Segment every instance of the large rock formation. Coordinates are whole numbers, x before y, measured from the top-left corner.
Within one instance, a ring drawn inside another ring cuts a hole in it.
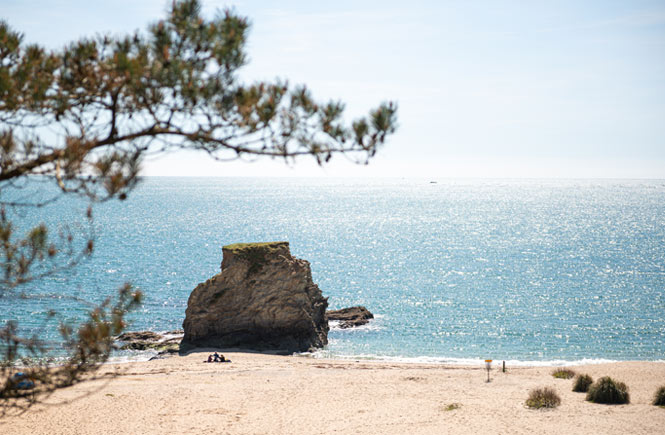
[[[222,272],[196,287],[190,295],[183,325],[184,335],[180,349],[185,351],[195,347],[240,348],[263,350],[275,350],[287,352],[306,351],[312,348],[322,347],[327,344],[328,323],[325,313],[327,302],[317,285],[312,282],[309,262],[291,256],[288,242],[271,242],[272,243],[236,244],[223,247]]]

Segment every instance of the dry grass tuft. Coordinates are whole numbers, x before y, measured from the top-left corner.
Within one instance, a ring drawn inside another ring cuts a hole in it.
[[[576,374],[576,372],[570,369],[564,368],[557,368],[552,372],[552,376],[556,378],[563,379],[569,379],[573,378]]]
[[[444,411],[452,411],[460,408],[462,404],[458,403],[451,403],[444,407]]]
[[[554,408],[558,406],[561,402],[560,398],[554,389],[547,387],[539,388],[531,391],[527,400],[526,401],[526,405],[530,408],[536,409],[547,408]]]

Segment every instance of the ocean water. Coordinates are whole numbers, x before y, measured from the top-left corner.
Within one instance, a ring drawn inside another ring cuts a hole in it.
[[[63,295],[99,302],[127,280],[143,290],[147,298],[142,308],[131,316],[131,330],[165,331],[181,327],[189,293],[199,283],[219,272],[222,245],[238,242],[289,240],[293,256],[310,260],[313,277],[333,309],[362,304],[377,315],[369,325],[352,330],[331,329],[328,347],[316,353],[316,357],[405,359],[450,362],[476,361],[489,358],[523,364],[550,364],[566,362],[617,360],[664,360],[665,351],[665,180],[450,180],[378,179],[162,178],[148,178],[123,202],[110,202],[94,207],[95,254],[72,271],[34,282],[23,289],[31,298],[0,298],[0,321],[18,320],[24,331],[56,336],[50,324],[43,323],[48,309],[56,308],[67,320],[80,317],[87,306]],[[44,208],[20,210],[20,225],[66,222],[73,231],[85,231],[85,203],[67,197]],[[35,182],[16,192],[3,191],[3,198],[43,194],[51,188]]]

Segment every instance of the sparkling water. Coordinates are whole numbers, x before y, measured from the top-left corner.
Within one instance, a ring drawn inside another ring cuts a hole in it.
[[[130,329],[163,331],[180,328],[190,291],[199,283],[219,272],[222,245],[239,242],[289,240],[292,254],[311,262],[313,278],[328,299],[331,309],[364,304],[377,318],[359,329],[331,329],[327,348],[317,353],[318,357],[381,358],[413,358],[436,361],[464,361],[488,358],[533,364],[596,360],[662,360],[665,353],[665,180],[470,180],[203,178],[148,178],[125,200],[96,205],[94,225],[96,244],[94,256],[76,268],[25,286],[24,293],[41,296],[22,299],[0,298],[0,320],[17,319],[26,332],[44,328],[46,335],[57,336],[44,321],[47,310],[55,308],[70,320],[81,316],[86,306],[63,295],[99,302],[127,280],[143,290],[147,298],[142,308],[132,315]],[[47,207],[23,211],[20,225],[66,222],[85,231],[85,202],[67,197]],[[25,187],[22,195],[48,189],[41,185]],[[3,192],[3,199],[20,193]]]

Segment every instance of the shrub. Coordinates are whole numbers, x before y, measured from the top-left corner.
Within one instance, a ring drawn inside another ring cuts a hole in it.
[[[574,382],[573,388],[572,392],[588,392],[590,386],[592,385],[593,381],[592,377],[586,374],[581,375],[577,375],[577,376]]]
[[[557,368],[552,372],[552,376],[556,378],[565,379],[569,379],[573,378],[576,374],[573,370],[565,368]]]
[[[445,411],[452,411],[460,408],[461,406],[461,404],[457,403],[451,403],[444,408]]]
[[[539,388],[531,391],[527,400],[526,401],[526,405],[530,408],[538,409],[543,408],[554,408],[558,406],[561,402],[560,398],[554,389],[547,387]]]
[[[653,405],[664,407],[665,407],[665,386],[661,386],[657,391],[654,397],[654,400]]]
[[[596,403],[607,404],[626,404],[630,402],[628,387],[622,382],[615,381],[610,377],[602,377],[590,386],[585,400]]]

